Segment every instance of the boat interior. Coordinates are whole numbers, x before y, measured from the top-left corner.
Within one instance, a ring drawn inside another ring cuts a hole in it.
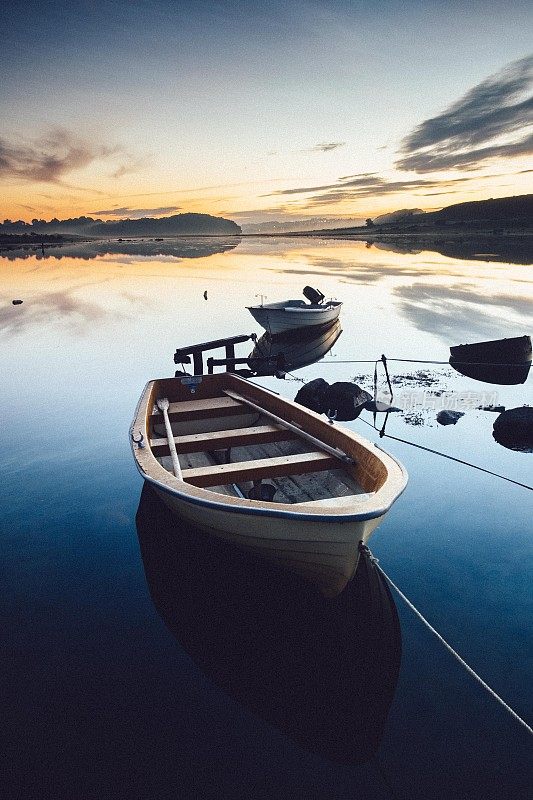
[[[298,432],[298,409],[294,410],[292,422],[285,418],[277,422],[269,416],[270,410],[250,407],[244,398],[235,399],[222,386],[215,396],[202,397],[188,392],[185,399],[170,401],[168,414],[183,481],[216,493],[255,500],[287,504],[310,503],[321,505],[348,506],[356,494],[359,501],[371,495],[384,480],[384,465],[376,459],[377,464],[360,463],[358,458],[349,463],[320,447],[320,441],[310,441]],[[149,402],[147,426],[151,451],[159,463],[169,472],[174,472],[163,416],[157,405],[162,392],[169,394],[168,385],[159,388],[156,381]],[[333,441],[329,446],[340,452]],[[302,420],[308,414],[302,409]],[[293,430],[284,426],[288,421]]]

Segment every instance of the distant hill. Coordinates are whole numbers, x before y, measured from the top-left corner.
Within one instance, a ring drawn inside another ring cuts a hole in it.
[[[296,235],[367,236],[376,236],[380,234],[408,233],[417,235],[451,229],[459,229],[464,236],[471,232],[499,233],[502,229],[525,230],[533,233],[533,194],[524,195],[455,204],[434,212],[419,213],[417,209],[405,209],[370,220],[365,226],[357,226],[342,228],[323,228],[308,232],[295,232]]]
[[[395,223],[410,220],[414,216],[426,213],[421,209],[402,209],[396,211],[381,215],[373,219],[374,225],[381,224]]]
[[[502,226],[525,227],[531,228],[533,224],[533,194],[466,202],[448,206],[438,211],[419,214],[406,215],[402,212],[394,212],[385,219],[379,217],[374,220],[374,229],[378,228],[384,231],[390,226],[404,231],[407,227],[411,230],[445,227],[456,225],[461,225],[473,228],[497,228]]]
[[[441,221],[447,220],[454,221],[485,221],[505,223],[512,221],[523,222],[529,225],[533,224],[533,194],[460,203],[452,205],[435,212],[425,215],[424,220],[430,219]]]
[[[55,218],[49,221],[35,219],[30,222],[5,220],[0,226],[0,234],[52,234],[79,235],[89,237],[138,237],[192,236],[199,235],[241,235],[241,227],[231,220],[206,214],[185,213],[161,218],[144,217],[137,219],[125,219],[106,221],[85,216],[63,220]]]

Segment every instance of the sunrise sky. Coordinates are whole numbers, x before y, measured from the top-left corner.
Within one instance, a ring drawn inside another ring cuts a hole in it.
[[[407,0],[369,3],[356,0],[265,0],[261,3],[228,0],[183,2],[166,0],[29,2],[0,4],[0,219],[25,219],[88,215],[107,219],[199,211],[229,217],[240,223],[311,216],[365,217],[404,207],[434,209],[456,202],[532,192],[533,112],[533,5],[528,1]]]

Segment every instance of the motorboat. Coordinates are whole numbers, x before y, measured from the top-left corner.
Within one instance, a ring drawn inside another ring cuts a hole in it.
[[[313,287],[306,286],[302,292],[309,302],[299,299],[291,299],[278,302],[247,307],[254,318],[269,334],[274,335],[298,329],[329,325],[338,319],[341,310],[342,302],[334,299],[326,300],[324,295]]]

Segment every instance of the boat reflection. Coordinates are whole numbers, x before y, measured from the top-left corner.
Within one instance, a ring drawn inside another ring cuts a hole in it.
[[[340,322],[336,320],[332,324],[274,335],[266,333],[259,338],[248,358],[248,367],[257,375],[268,375],[279,374],[301,368],[317,362],[329,352],[340,337],[342,330]]]
[[[151,488],[144,486],[135,520],[147,582],[154,605],[172,634],[211,680],[258,717],[269,722],[304,748],[338,763],[353,764],[369,760],[378,748],[397,683],[401,656],[401,635],[396,609],[389,591],[376,568],[362,554],[356,576],[340,596],[329,601],[297,576],[257,559],[176,520]]]

